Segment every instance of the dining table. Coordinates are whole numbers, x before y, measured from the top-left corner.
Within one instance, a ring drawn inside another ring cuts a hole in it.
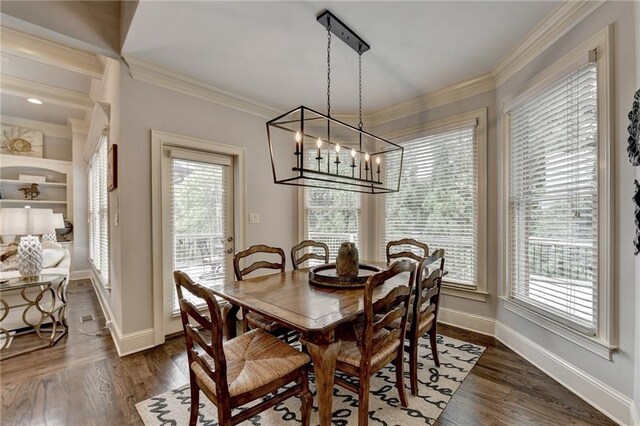
[[[320,424],[323,426],[331,424],[333,390],[336,361],[340,346],[340,342],[338,330],[340,326],[355,321],[364,311],[363,288],[339,288],[318,286],[309,282],[309,268],[288,271],[235,281],[211,287],[214,294],[230,302],[224,314],[224,325],[226,338],[230,339],[236,336],[237,311],[242,308],[258,313],[298,333],[312,360],[316,385]],[[400,274],[374,289],[373,297],[374,301],[384,296],[392,288],[402,281],[406,282],[409,274]],[[362,263],[386,269],[388,265],[384,262],[364,261]]]

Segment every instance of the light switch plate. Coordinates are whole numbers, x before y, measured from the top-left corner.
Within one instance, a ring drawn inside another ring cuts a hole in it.
[[[258,213],[250,213],[250,217],[249,220],[250,224],[259,224],[260,222],[260,214]]]

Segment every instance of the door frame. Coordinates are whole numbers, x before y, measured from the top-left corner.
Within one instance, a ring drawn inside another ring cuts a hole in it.
[[[246,148],[197,138],[151,129],[151,164],[152,178],[151,182],[152,202],[152,254],[153,318],[154,340],[155,345],[163,344],[165,340],[164,306],[163,259],[163,226],[162,161],[162,154],[165,147],[170,146],[196,150],[229,156],[233,158],[234,174],[233,190],[234,226],[234,239],[237,247],[246,247],[246,206],[247,202],[246,171]]]

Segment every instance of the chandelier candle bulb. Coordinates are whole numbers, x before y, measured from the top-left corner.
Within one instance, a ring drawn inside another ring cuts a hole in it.
[[[352,161],[351,163],[352,173],[352,177],[356,176],[355,175],[355,170],[356,166],[355,161],[356,152],[355,149],[352,149],[351,152]]]
[[[369,162],[370,157],[368,153],[365,153],[365,180],[368,180]]]
[[[300,132],[296,132],[295,137],[296,142],[294,155],[296,156],[296,167],[300,168],[300,154],[301,156],[300,147],[300,143],[302,139]]]
[[[376,157],[377,173],[377,178],[378,182],[380,181],[380,177],[381,169],[380,164],[381,160],[380,157]]]

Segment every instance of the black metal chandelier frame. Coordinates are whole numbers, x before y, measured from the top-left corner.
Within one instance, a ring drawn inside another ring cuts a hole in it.
[[[327,29],[327,115],[304,106],[299,106],[271,120],[266,123],[269,147],[274,183],[294,186],[313,187],[374,194],[398,192],[400,188],[400,178],[402,170],[404,151],[403,147],[363,130],[362,113],[362,68],[361,55],[370,49],[369,45],[359,36],[329,11],[326,10],[317,16],[317,20]],[[331,117],[330,88],[330,72],[331,34],[336,35],[359,54],[359,121],[358,128]],[[293,176],[279,179],[274,156],[274,138],[271,130],[283,131],[294,136],[296,142],[295,155],[295,165],[289,169]],[[351,147],[352,162],[350,166],[351,174],[346,168],[341,175],[339,169],[341,163],[339,142],[332,141],[331,137],[332,125],[354,135],[358,142]],[[312,134],[308,124],[305,130],[305,124],[317,122],[326,121],[326,136],[322,137]],[[305,158],[305,139],[309,148],[309,141],[317,140],[318,145],[315,159]],[[381,165],[382,159],[395,156],[394,166],[398,168],[394,177],[386,171],[390,163],[386,162]],[[363,148],[363,137],[367,139],[367,145],[374,143],[370,153]],[[326,172],[320,169],[326,162]],[[335,149],[334,162],[330,157]],[[326,146],[326,150],[321,151],[321,146]],[[332,172],[333,164],[335,165],[335,173]],[[374,159],[377,167],[374,172]],[[358,154],[357,165],[355,159]]]

